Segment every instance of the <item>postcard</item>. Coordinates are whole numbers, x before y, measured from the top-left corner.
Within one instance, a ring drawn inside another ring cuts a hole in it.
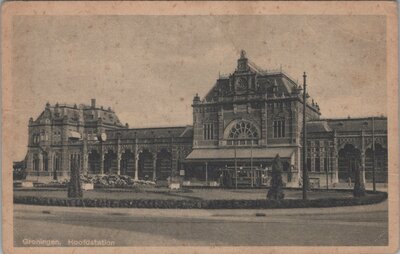
[[[174,2],[118,1],[17,1],[2,3],[2,200],[3,252],[9,253],[397,253],[399,244],[399,212],[398,59],[397,4],[389,1],[331,1],[327,2],[257,1]]]

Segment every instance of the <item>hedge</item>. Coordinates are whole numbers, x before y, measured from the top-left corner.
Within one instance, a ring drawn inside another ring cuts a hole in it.
[[[25,196],[14,197],[14,204],[26,204],[52,206],[83,207],[92,207],[139,208],[186,209],[255,209],[262,208],[266,209],[283,208],[331,207],[344,206],[366,205],[378,203],[384,201],[387,197],[387,192],[377,192],[373,193],[369,192],[369,195],[358,198],[334,198],[307,200],[295,199],[289,199],[278,201],[262,199],[254,200],[176,200],[172,199],[160,200],[155,200],[139,199],[135,200],[129,199],[116,200],[108,199],[86,199],[50,198],[45,197]]]

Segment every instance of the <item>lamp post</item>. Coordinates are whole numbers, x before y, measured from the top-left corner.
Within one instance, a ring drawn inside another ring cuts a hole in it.
[[[375,130],[374,117],[372,117],[372,151],[373,159],[372,172],[373,188],[374,193],[376,190],[375,172]]]
[[[306,81],[306,74],[304,71],[303,78],[303,152],[302,156],[303,162],[303,184],[302,188],[303,200],[307,199],[308,178],[307,163],[306,157],[307,149],[307,140],[306,119],[306,103],[307,97],[306,86],[307,88]]]

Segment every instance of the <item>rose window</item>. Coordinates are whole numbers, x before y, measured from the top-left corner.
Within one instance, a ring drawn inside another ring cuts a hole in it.
[[[250,144],[252,141],[255,145],[256,144],[258,140],[258,132],[256,127],[250,123],[248,122],[241,121],[241,122],[236,123],[230,130],[228,137],[231,141],[234,140],[239,140],[237,144],[242,145]],[[228,142],[228,144],[233,144],[233,142]]]

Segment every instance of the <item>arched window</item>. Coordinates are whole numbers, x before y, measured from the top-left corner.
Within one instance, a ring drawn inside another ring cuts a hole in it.
[[[40,135],[40,141],[45,141],[45,133],[46,135],[45,130],[41,130]]]
[[[258,139],[259,137],[257,129],[254,125],[249,122],[241,121],[233,125],[229,132],[228,139],[228,145],[234,145],[235,143],[239,145],[243,145],[258,144]]]

